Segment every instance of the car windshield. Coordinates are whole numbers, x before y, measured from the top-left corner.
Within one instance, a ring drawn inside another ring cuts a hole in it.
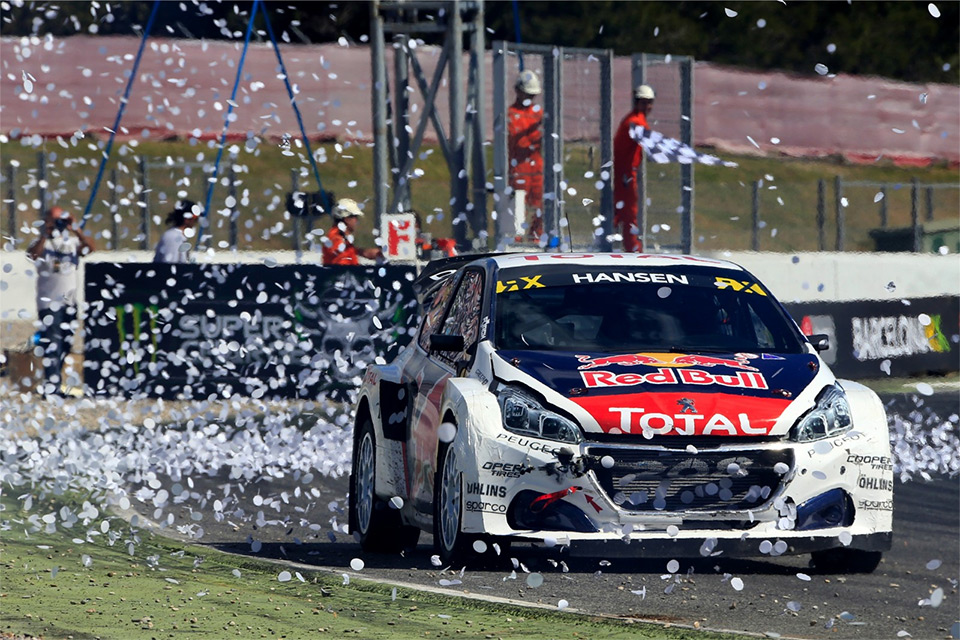
[[[803,353],[804,346],[793,324],[768,292],[745,273],[718,269],[610,269],[565,267],[534,272],[511,270],[500,275],[495,303],[495,341],[498,348],[506,350],[593,351],[606,352],[631,351],[690,351]]]

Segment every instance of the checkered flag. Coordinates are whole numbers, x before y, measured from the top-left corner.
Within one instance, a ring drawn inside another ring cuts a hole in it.
[[[738,163],[722,160],[715,156],[698,152],[689,146],[675,139],[666,137],[656,131],[637,126],[632,126],[629,132],[631,138],[643,147],[649,158],[654,162],[659,164],[674,163],[686,164],[699,163],[709,165],[721,165],[729,167],[736,167]]]

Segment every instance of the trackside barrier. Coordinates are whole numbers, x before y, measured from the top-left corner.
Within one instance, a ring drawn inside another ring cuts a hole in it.
[[[821,354],[837,376],[855,378],[901,377],[920,374],[956,372],[960,367],[957,344],[960,339],[960,297],[956,296],[937,297],[884,301],[823,302],[792,303],[784,305],[805,334],[826,334],[830,336],[830,349]]]
[[[210,264],[163,265],[159,264],[90,262],[86,265],[85,382],[88,394],[182,398],[222,398],[231,396],[316,398],[322,394],[341,394],[360,385],[365,367],[379,356],[388,362],[409,342],[418,323],[413,266],[327,267],[316,265]],[[784,305],[806,334],[823,333],[830,335],[831,348],[822,355],[839,377],[866,378],[957,371],[960,334],[960,296],[942,296],[907,300],[793,303]]]
[[[412,266],[330,267],[312,265],[99,263],[86,264],[85,287],[86,298],[84,379],[88,394],[185,398],[223,398],[232,396],[312,398],[359,387],[364,370],[378,355],[389,360],[407,343],[416,324],[417,302],[412,285],[416,270]]]

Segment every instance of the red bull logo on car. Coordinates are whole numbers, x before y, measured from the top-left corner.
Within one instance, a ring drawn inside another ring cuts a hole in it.
[[[755,389],[769,389],[767,382],[761,373],[753,371],[739,371],[735,374],[729,375],[714,374],[704,370],[683,368],[675,369],[660,367],[654,372],[645,374],[637,373],[624,373],[618,374],[612,371],[598,370],[581,371],[580,374],[586,388],[625,387],[643,384],[664,385],[674,384],[691,385],[717,385],[734,388]]]
[[[577,368],[581,370],[617,365],[625,367],[636,366],[675,367],[707,367],[722,366],[749,371],[759,371],[749,364],[749,360],[759,358],[757,354],[743,353],[737,353],[731,358],[724,358],[701,354],[643,353],[632,353],[595,357],[584,355],[576,355],[577,359],[582,364]]]

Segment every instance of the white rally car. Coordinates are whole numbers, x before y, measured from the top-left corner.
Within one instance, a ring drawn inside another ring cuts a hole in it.
[[[828,346],[825,336],[803,336],[784,309],[752,274],[731,263],[698,257],[625,254],[499,254],[426,269],[417,282],[425,288],[422,322],[411,344],[390,364],[368,367],[357,402],[350,496],[351,528],[366,550],[395,550],[415,545],[421,530],[432,531],[437,551],[445,563],[479,552],[501,552],[510,541],[569,546],[572,553],[609,556],[774,556],[786,553],[813,553],[813,564],[839,571],[872,571],[891,544],[893,475],[887,420],[879,397],[861,384],[837,379],[817,353]]]

